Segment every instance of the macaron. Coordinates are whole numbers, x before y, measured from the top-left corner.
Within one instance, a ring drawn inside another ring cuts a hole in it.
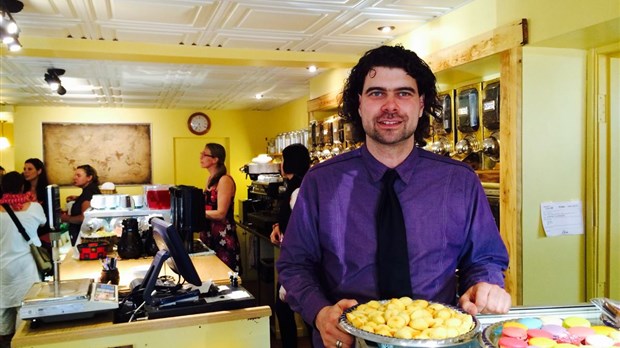
[[[595,334],[595,331],[590,327],[575,326],[569,328],[568,331],[571,336],[575,336],[580,340],[578,341],[582,341],[586,338],[584,337]]]
[[[542,325],[541,329],[548,332],[552,335],[554,340],[565,339],[569,336],[567,329],[559,325],[552,324]]]
[[[520,328],[526,330],[528,329],[528,327],[522,323],[515,321],[509,321],[504,323],[503,324],[503,328],[510,327],[515,327]]]
[[[597,334],[603,335],[605,336],[609,336],[611,332],[618,331],[613,328],[608,326],[600,325],[591,326],[591,327],[595,332]]]
[[[549,348],[553,347],[557,344],[553,339],[545,337],[535,337],[528,340],[528,345],[533,346],[541,348]]]
[[[541,337],[552,339],[554,337],[553,336],[550,332],[540,329],[529,329],[528,331],[527,329],[527,334],[528,338],[532,338]]]
[[[528,344],[524,341],[513,337],[501,337],[498,342],[499,347],[502,348],[527,348]]]
[[[502,331],[502,336],[505,337],[513,337],[522,340],[526,340],[527,338],[527,331],[524,329],[520,327],[512,327],[508,326],[510,327],[504,327]]]
[[[542,321],[543,325],[562,325],[563,321],[560,317],[552,316],[542,316],[538,318]]]
[[[603,335],[597,334],[593,334],[595,335],[590,335],[585,338],[585,340],[586,344],[594,346],[600,348],[611,347],[614,345],[614,341],[610,337]]]
[[[563,320],[563,324],[562,324],[565,328],[569,328],[578,326],[583,327],[590,327],[591,323],[587,319],[580,317],[568,317]]]
[[[554,348],[570,348],[579,347],[579,346],[574,344],[568,343],[559,343],[555,345]]]
[[[517,322],[524,324],[527,328],[528,329],[540,329],[542,326],[542,320],[538,318],[528,317],[524,318],[520,318]]]

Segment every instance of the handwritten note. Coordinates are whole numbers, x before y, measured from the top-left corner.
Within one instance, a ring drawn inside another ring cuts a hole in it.
[[[541,203],[541,215],[543,227],[546,235],[549,237],[564,235],[573,235],[584,234],[584,228],[582,202],[578,200],[573,201],[559,202],[545,202]]]

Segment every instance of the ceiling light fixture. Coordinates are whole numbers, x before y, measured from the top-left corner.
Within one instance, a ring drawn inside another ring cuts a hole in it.
[[[4,136],[4,123],[8,121],[5,120],[0,120],[1,127],[0,142],[0,150],[3,150],[9,147],[10,147],[10,143],[7,137]]]
[[[11,13],[15,13],[20,12],[23,8],[23,2],[16,0],[0,0],[0,10],[1,14],[0,21],[0,37],[3,43],[8,47],[9,51],[14,52],[18,51],[23,47],[19,41],[19,36],[20,30]]]
[[[379,29],[378,30],[384,33],[389,33],[394,30],[395,30],[395,27],[393,26],[382,26],[377,28]]]
[[[311,73],[313,73],[317,71],[317,67],[315,65],[311,65],[307,67],[308,71]]]
[[[65,69],[50,68],[44,76],[44,80],[48,83],[52,91],[56,92],[60,95],[66,94],[66,89],[62,85],[59,76],[61,76],[65,73]]]
[[[263,94],[257,93],[255,96],[256,99],[259,100],[263,98]]]

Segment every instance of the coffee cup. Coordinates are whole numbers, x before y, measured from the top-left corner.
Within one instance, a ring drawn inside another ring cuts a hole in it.
[[[120,194],[122,195],[118,195],[118,203],[120,208],[129,209],[133,209],[134,207],[134,203],[132,198],[131,197],[131,196],[124,194]]]
[[[132,195],[131,197],[133,201],[135,208],[142,208],[144,205],[144,195]]]
[[[106,206],[105,196],[104,195],[96,194],[91,199],[90,204],[92,208],[97,209],[104,209]],[[67,208],[69,211],[69,204],[67,204]]]
[[[118,207],[119,205],[119,196],[117,195],[104,195],[105,199],[105,208],[110,209],[114,209]]]

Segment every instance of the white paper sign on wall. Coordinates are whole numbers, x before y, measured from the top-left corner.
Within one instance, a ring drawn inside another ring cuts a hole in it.
[[[541,203],[541,217],[544,230],[547,237],[550,237],[564,235],[575,235],[584,234],[584,228],[582,202],[579,200],[572,200],[574,201],[556,202],[545,202]]]

